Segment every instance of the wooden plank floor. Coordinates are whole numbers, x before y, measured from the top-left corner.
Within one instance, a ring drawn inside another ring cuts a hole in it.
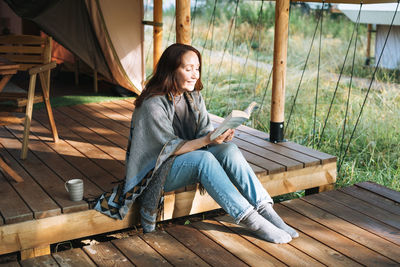
[[[23,129],[23,125],[12,125],[0,128],[0,153],[14,170],[24,178],[25,182],[18,184],[12,182],[0,173],[1,192],[4,197],[0,202],[0,225],[53,216],[63,213],[69,213],[88,209],[89,205],[85,201],[77,202],[70,201],[64,188],[64,182],[73,178],[80,178],[84,180],[85,188],[85,197],[90,198],[112,188],[115,182],[124,177],[124,165],[125,151],[128,138],[131,115],[133,110],[132,100],[119,100],[110,102],[55,108],[54,113],[60,137],[60,142],[56,144],[52,142],[45,110],[35,110],[31,130],[28,160],[22,161],[19,157]],[[234,142],[239,146],[251,165],[259,176],[294,170],[317,165],[328,162],[335,162],[335,157],[288,142],[284,144],[272,144],[265,140],[269,135],[248,127],[242,126],[237,132]],[[216,116],[211,116],[217,125],[220,119]]]
[[[11,125],[0,128],[0,154],[12,168],[24,179],[24,183],[16,183],[0,172],[0,235],[2,226],[42,219],[89,210],[90,206],[87,201],[74,202],[70,200],[64,188],[65,181],[75,178],[84,179],[85,198],[93,198],[112,188],[116,182],[124,178],[124,168],[125,152],[128,139],[130,123],[133,107],[133,99],[128,99],[108,102],[53,108],[54,115],[61,141],[56,144],[52,141],[47,115],[44,109],[33,111],[28,157],[25,161],[19,159],[23,129],[23,125]],[[334,183],[336,179],[336,157],[289,142],[273,144],[266,140],[267,134],[245,126],[240,126],[233,141],[238,145],[265,187],[269,190],[271,195],[276,195],[317,186]],[[10,252],[9,247],[0,243],[0,254]],[[221,122],[221,118],[212,115],[212,120],[215,125]],[[171,213],[170,217],[188,215],[184,213]],[[204,208],[191,213],[203,212]]]
[[[400,193],[369,182],[365,182],[357,185],[333,191],[321,193],[276,204],[275,208],[287,223],[298,230],[300,237],[293,240],[288,244],[272,244],[256,238],[240,225],[235,225],[227,215],[186,225],[173,225],[150,234],[140,234],[126,238],[70,250],[26,260],[9,266],[56,266],[68,263],[73,266],[148,266],[275,266],[400,266]]]

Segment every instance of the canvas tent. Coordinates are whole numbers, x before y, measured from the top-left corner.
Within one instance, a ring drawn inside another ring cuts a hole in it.
[[[117,6],[113,1],[99,0],[5,0],[14,12],[23,18],[34,22],[47,34],[78,57],[90,67],[95,70],[109,80],[127,89],[140,94],[145,77],[143,52],[144,46],[144,30],[142,22],[143,14],[143,1],[135,0],[120,0]]]
[[[360,16],[360,23],[371,24],[376,24],[375,54],[375,58],[378,58],[382,52],[384,44],[397,4],[390,3],[386,4],[369,4],[363,6]],[[400,69],[400,11],[397,11],[390,34],[379,65],[381,67],[389,69]],[[356,22],[359,10],[359,5],[347,4],[338,4],[338,9],[345,14],[348,18],[354,22]]]

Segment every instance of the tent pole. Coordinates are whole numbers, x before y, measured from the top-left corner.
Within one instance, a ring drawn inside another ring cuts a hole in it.
[[[78,57],[74,55],[74,71],[75,85],[78,86],[79,86],[79,59]]]
[[[270,131],[270,141],[275,143],[284,141],[284,115],[285,93],[286,72],[287,56],[288,33],[289,19],[289,10],[290,0],[276,0],[275,17],[274,51],[273,68],[272,94],[271,99],[271,108]]]
[[[98,91],[98,73],[96,69],[93,69],[93,83],[94,93],[96,93],[97,95]]]
[[[370,65],[371,53],[370,55],[371,45],[371,36],[372,28],[372,24],[368,24],[367,27],[367,41],[366,54],[366,58],[365,65],[369,66]]]
[[[162,37],[163,33],[162,24],[162,0],[154,0],[153,17],[154,24],[153,27],[153,70],[154,70],[162,53]]]
[[[190,15],[190,0],[176,0],[176,42],[179,43],[190,45],[191,43],[191,37],[190,20],[191,22]]]

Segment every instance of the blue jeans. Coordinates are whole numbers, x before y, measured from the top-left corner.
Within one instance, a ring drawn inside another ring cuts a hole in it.
[[[182,187],[200,182],[213,199],[230,215],[234,218],[235,222],[239,223],[243,217],[253,209],[267,202],[272,203],[272,199],[262,185],[236,145],[230,142],[212,146],[206,149],[197,150],[180,155],[176,157],[166,180],[164,188],[165,192],[176,190]]]

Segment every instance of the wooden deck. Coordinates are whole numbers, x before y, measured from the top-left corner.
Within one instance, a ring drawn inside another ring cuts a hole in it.
[[[123,178],[125,153],[133,105],[131,99],[100,103],[54,108],[54,115],[61,140],[57,144],[53,144],[45,110],[34,110],[30,138],[28,159],[23,161],[19,159],[23,129],[23,125],[13,125],[0,128],[0,154],[7,162],[25,181],[17,184],[0,172],[0,254],[22,250],[24,257],[30,257],[48,251],[49,244],[82,237],[126,228],[137,223],[136,209],[132,209],[131,213],[124,221],[115,221],[91,209],[86,201],[74,202],[70,201],[64,187],[64,182],[73,178],[82,178],[85,184],[85,197],[97,196],[113,187],[115,182]],[[307,148],[291,142],[273,144],[265,140],[269,135],[242,125],[236,132],[236,136],[233,141],[238,145],[264,185],[273,196],[304,189],[330,187],[336,182],[336,157]],[[214,209],[220,207],[207,195],[201,196],[195,187],[186,187],[181,190],[167,193],[165,197],[164,220]],[[212,120],[216,124],[222,120],[218,117],[212,115]]]
[[[59,266],[115,266],[262,266],[400,266],[400,192],[393,191],[373,183],[367,182],[338,190],[311,195],[303,198],[283,202],[274,206],[285,221],[299,231],[300,237],[287,244],[278,245],[269,243],[254,237],[242,227],[234,224],[228,216],[196,222],[186,226],[174,225],[150,234],[139,234],[126,238],[70,250],[26,260],[19,263],[15,262],[11,266]]]

